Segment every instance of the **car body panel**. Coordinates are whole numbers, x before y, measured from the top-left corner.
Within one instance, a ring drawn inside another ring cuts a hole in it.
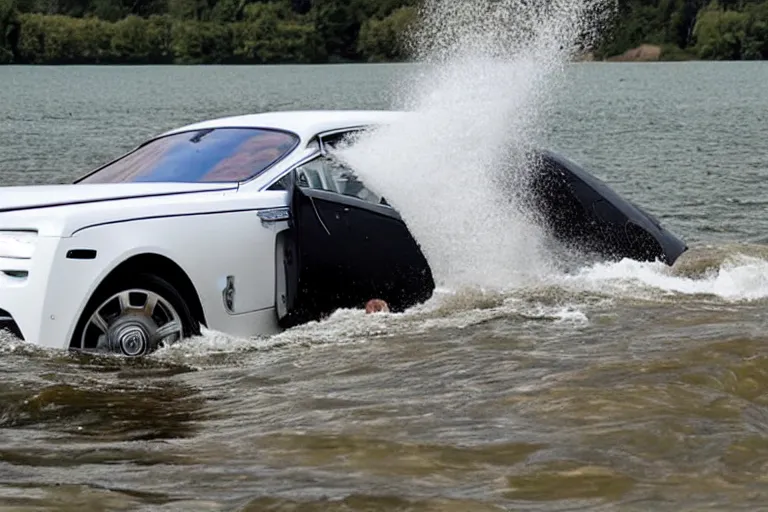
[[[128,258],[141,254],[154,254],[166,257],[178,265],[194,284],[209,328],[237,335],[251,336],[252,331],[244,331],[242,326],[249,323],[237,317],[274,308],[275,286],[274,257],[276,232],[287,228],[287,221],[264,223],[259,215],[259,204],[249,209],[224,213],[155,218],[132,221],[119,225],[98,226],[80,231],[67,242],[70,247],[103,247],[99,274],[92,277],[93,283],[99,283],[116,267]],[[227,309],[223,296],[229,275],[233,278],[235,290],[232,305]],[[81,299],[80,310],[86,304]]]
[[[34,340],[42,346],[66,348],[75,329],[75,322],[98,285],[119,265],[134,256],[150,254],[166,257],[178,265],[193,282],[203,309],[208,328],[240,336],[247,336],[259,332],[274,332],[277,328],[276,319],[264,321],[274,316],[275,278],[274,265],[275,233],[288,228],[287,222],[264,222],[258,214],[287,203],[284,193],[260,193],[258,197],[249,198],[249,207],[222,212],[162,216],[84,227],[69,237],[42,237],[32,260],[0,260],[0,308],[12,314],[25,339]],[[235,292],[232,310],[228,312],[222,294],[229,275],[234,278]],[[69,250],[96,250],[95,259],[71,259],[66,256]],[[6,271],[29,270],[29,276],[25,283],[2,274]]]
[[[289,284],[287,314],[280,319],[282,326],[290,326],[312,320],[341,308],[361,308],[372,298],[385,299],[393,312],[401,311],[429,298],[434,288],[434,281],[427,261],[400,215],[392,208],[322,190],[301,187],[294,181],[291,205],[291,214],[293,235],[292,244],[292,264],[285,270]]]
[[[629,258],[641,261],[659,260],[671,266],[688,247],[685,242],[667,230],[652,216],[637,206],[623,198],[599,179],[571,160],[550,151],[541,151],[532,157],[532,178],[530,186],[537,210],[542,214],[543,222],[558,240],[581,251],[599,254],[603,258],[616,259]]]
[[[222,212],[252,209],[257,198],[261,208],[268,208],[286,206],[285,193],[267,191],[261,192],[229,187],[205,192],[185,192],[177,194],[165,194],[161,196],[142,196],[130,199],[124,199],[30,209],[24,209],[0,213],[0,230],[27,229],[37,230],[41,236],[70,237],[80,230],[99,225],[111,225],[149,218],[189,215],[212,214]]]
[[[76,279],[79,274],[71,272],[67,274],[54,276],[52,271],[59,252],[59,239],[54,237],[42,237],[37,241],[34,257],[29,260],[23,260],[0,257],[0,309],[12,316],[14,326],[23,330],[22,334],[23,338],[39,344],[42,339],[41,333],[45,328],[45,319],[50,318],[50,314],[46,315],[46,302],[66,303],[68,299],[67,281]],[[27,272],[23,277],[11,277],[15,272]],[[53,346],[64,349],[68,346],[53,342]],[[67,321],[66,317],[61,320]]]

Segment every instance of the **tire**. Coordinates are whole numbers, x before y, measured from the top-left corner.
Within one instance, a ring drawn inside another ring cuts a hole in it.
[[[170,283],[161,277],[148,273],[130,273],[108,278],[97,289],[89,300],[77,324],[70,343],[72,349],[89,352],[99,348],[91,342],[94,331],[94,326],[90,320],[97,310],[104,310],[105,301],[114,300],[115,296],[131,292],[131,297],[146,292],[154,293],[159,299],[155,312],[159,308],[170,311],[175,312],[181,325],[180,329],[181,335],[177,342],[189,337],[200,334],[200,324],[193,316],[188,305],[176,288]],[[133,357],[146,355],[154,351],[158,347],[147,345],[146,349],[135,353],[111,347],[111,352],[121,353],[126,356]],[[110,320],[109,327],[113,326],[118,319],[130,316],[122,313],[117,317]],[[83,335],[87,328],[86,346],[83,346]]]

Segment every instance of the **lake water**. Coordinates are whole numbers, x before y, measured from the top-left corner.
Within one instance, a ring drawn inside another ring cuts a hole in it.
[[[619,192],[646,208],[692,247],[672,269],[630,262],[592,267],[564,281],[528,288],[507,296],[465,294],[399,315],[368,315],[350,310],[267,339],[233,339],[212,332],[139,361],[84,357],[39,349],[0,334],[0,507],[10,510],[409,510],[759,510],[768,500],[768,183],[768,63],[680,63],[624,64],[584,63],[571,66],[546,128],[547,144],[593,170]],[[0,184],[65,183],[160,131],[202,119],[269,110],[329,108],[389,108],[396,100],[393,84],[416,68],[405,64],[259,67],[0,67]]]

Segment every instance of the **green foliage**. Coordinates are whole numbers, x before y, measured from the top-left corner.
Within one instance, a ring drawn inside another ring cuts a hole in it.
[[[361,13],[350,0],[314,0],[310,13],[311,19],[320,41],[323,42],[325,52],[333,61],[348,61],[357,59],[356,42],[361,25]]]
[[[768,0],[721,0],[706,4],[707,0],[620,0],[618,15],[608,38],[604,40],[596,53],[600,56],[616,55],[644,43],[662,45],[662,58],[666,60],[676,60],[693,57],[705,59],[719,60],[768,59]]]
[[[741,57],[746,60],[768,59],[768,2],[751,5],[744,11],[747,17],[744,25],[745,35],[742,44],[742,53]]]
[[[305,63],[323,61],[324,55],[321,50],[322,44],[312,27],[293,19],[282,19],[273,12],[265,10],[260,11],[250,10],[247,14],[247,20],[233,25],[234,37],[234,55],[238,61],[252,63],[275,63],[288,62]]]
[[[173,62],[172,20],[166,16],[151,16],[148,20],[131,15],[113,25],[111,45],[112,56],[117,62],[134,63]]]
[[[768,58],[768,3],[750,4],[742,11],[727,10],[715,1],[714,1],[699,13],[694,31],[698,56],[705,59],[730,60],[752,60]]]
[[[419,0],[0,0],[0,63],[235,63],[308,63],[362,61],[376,62],[405,60],[409,57],[404,37],[416,19]],[[594,52],[597,58],[612,56],[646,43],[660,45],[663,60],[701,59],[768,59],[768,0],[662,0],[618,0],[614,18],[602,28],[602,38]]]
[[[227,62],[229,57],[233,52],[232,29],[229,25],[200,21],[180,21],[173,23],[171,36],[173,53],[177,63],[186,64],[221,63]]]
[[[661,48],[661,53],[660,60],[669,61],[684,61],[693,60],[696,58],[696,54],[692,53],[691,51],[682,49],[673,44],[664,44]]]
[[[12,63],[13,59],[11,40],[11,35],[17,24],[16,15],[16,7],[13,0],[0,0],[0,64]]]
[[[20,16],[21,28],[18,46],[19,57],[22,62],[61,64],[98,63],[112,61],[111,41],[114,29],[114,24],[93,18],[72,18],[60,15],[25,14]]]
[[[367,20],[362,26],[358,42],[358,51],[370,62],[384,61],[395,61],[402,60],[407,57],[405,45],[406,36],[411,25],[417,18],[416,8],[410,7],[401,7],[385,18],[381,20],[375,18]]]
[[[702,58],[707,59],[738,60],[741,55],[743,41],[746,35],[745,28],[747,17],[745,13],[723,10],[714,2],[700,12],[693,32],[697,42],[698,55]]]

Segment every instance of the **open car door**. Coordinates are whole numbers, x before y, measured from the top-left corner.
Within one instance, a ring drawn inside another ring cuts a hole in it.
[[[285,305],[277,308],[281,326],[288,327],[320,318],[340,308],[362,308],[369,299],[384,299],[393,311],[400,311],[428,299],[434,290],[434,282],[428,263],[400,215],[381,198],[365,187],[352,170],[330,156],[322,155],[296,169],[289,181],[291,224],[284,258]]]

